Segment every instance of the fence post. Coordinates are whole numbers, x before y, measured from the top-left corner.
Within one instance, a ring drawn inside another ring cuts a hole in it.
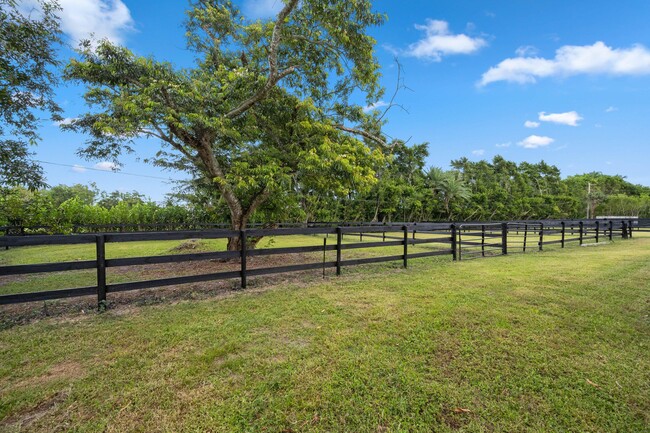
[[[508,244],[507,246],[508,238],[508,234],[507,236],[508,230],[508,224],[504,222],[504,223],[501,224],[502,234],[502,255],[507,255],[508,253]]]
[[[624,221],[622,221],[622,237],[623,239],[627,239],[628,235],[627,234],[628,232],[627,227],[627,223]]]
[[[523,250],[524,254],[526,252],[527,236],[527,222],[524,226],[524,235],[523,246]]]
[[[404,268],[408,268],[408,240],[409,242],[408,235],[408,226],[404,225],[403,228],[404,233],[404,237],[403,254],[404,252],[403,260],[403,264]]]
[[[609,241],[612,241],[613,239],[613,221],[610,220],[609,223]]]
[[[457,242],[456,235],[457,237],[456,230],[456,225],[452,223],[450,227],[451,231],[451,240],[452,258],[455,262],[457,259]]]
[[[96,235],[96,259],[97,281],[98,311],[104,310],[106,301],[106,266],[105,243],[105,235]]]
[[[540,223],[539,242],[539,251],[543,251],[543,243],[544,227],[544,223]]]
[[[340,226],[336,228],[337,239],[336,254],[336,276],[341,275],[341,256],[342,234],[342,230]]]
[[[246,290],[247,286],[247,274],[246,276],[247,268],[247,234],[246,230],[240,230],[240,247],[241,261],[240,259],[241,267],[241,288]]]
[[[566,224],[563,220],[561,223],[561,248],[565,248],[565,238],[566,228]]]
[[[579,245],[582,246],[583,244],[583,231],[584,225],[583,221],[580,221],[579,224]]]
[[[596,243],[599,243],[600,227],[599,221],[596,221]]]
[[[327,241],[327,237],[324,237],[323,240],[323,280],[325,277],[325,269],[326,257]]]
[[[485,257],[485,225],[482,225],[481,228],[481,249],[482,257]]]

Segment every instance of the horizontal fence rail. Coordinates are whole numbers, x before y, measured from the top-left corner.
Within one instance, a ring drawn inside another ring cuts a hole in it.
[[[336,274],[340,275],[344,267],[396,261],[408,268],[408,260],[438,256],[448,256],[454,260],[541,251],[547,246],[565,247],[573,243],[581,245],[611,241],[614,237],[631,238],[634,232],[650,231],[650,220],[565,220],[454,223],[351,224],[311,223],[307,226],[285,224],[277,228],[256,227],[238,231],[212,225],[203,229],[149,232],[145,231],[90,233],[58,235],[0,236],[0,247],[94,244],[95,259],[66,262],[0,266],[0,277],[96,269],[96,285],[88,287],[66,288],[45,291],[0,295],[0,305],[92,295],[96,295],[100,305],[106,302],[108,293],[112,293],[200,282],[239,279],[241,288],[247,288],[247,277],[313,270],[335,269]],[[228,239],[239,247],[235,250],[106,259],[106,244],[142,241],[162,241],[188,239]],[[239,269],[184,276],[176,276],[131,282],[107,283],[107,275],[113,268],[200,261],[207,260],[227,261]],[[248,262],[250,257],[279,256],[322,252],[322,261],[249,269]],[[266,236],[280,236],[306,235],[316,238],[322,237],[322,244],[271,248],[249,248],[250,241]],[[343,257],[355,249],[391,248],[391,254],[368,257]],[[327,252],[335,252],[336,260],[327,260]],[[425,251],[412,251],[416,247],[427,247]]]

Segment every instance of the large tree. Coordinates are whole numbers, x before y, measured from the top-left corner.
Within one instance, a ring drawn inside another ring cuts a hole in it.
[[[282,9],[272,21],[247,20],[231,1],[203,0],[192,3],[187,22],[188,45],[197,56],[197,67],[179,70],[169,63],[135,55],[127,49],[104,41],[84,44],[80,51],[81,58],[71,62],[66,71],[67,78],[81,82],[88,87],[85,98],[96,109],[81,116],[65,128],[88,133],[92,137],[80,153],[91,158],[112,158],[117,162],[121,154],[135,150],[134,139],[143,136],[158,138],[163,147],[151,161],[159,166],[189,171],[209,184],[228,208],[233,230],[244,229],[254,213],[266,205],[287,203],[286,196],[298,190],[327,189],[342,196],[353,189],[365,189],[375,181],[373,165],[381,155],[382,138],[375,133],[378,116],[365,115],[360,106],[349,103],[354,92],[366,95],[366,102],[376,100],[381,94],[377,61],[373,55],[374,40],[366,34],[368,27],[381,24],[384,17],[372,11],[369,0],[334,1],[310,0],[286,0]],[[232,239],[228,248],[238,248],[237,239]],[[375,141],[374,151],[363,142]]]
[[[53,98],[53,87],[57,81],[56,70],[58,63],[55,50],[60,34],[59,23],[56,13],[59,8],[55,0],[36,0],[32,2],[23,2],[20,6],[15,0],[0,0],[0,185],[25,185],[31,188],[37,188],[44,185],[44,179],[41,167],[34,161],[28,146],[38,143],[39,137],[37,131],[43,111],[47,113],[55,120],[60,120],[59,114],[60,110]],[[31,9],[26,8],[25,4],[31,4]]]

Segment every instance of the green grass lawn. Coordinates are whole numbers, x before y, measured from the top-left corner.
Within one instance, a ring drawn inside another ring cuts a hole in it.
[[[304,286],[284,285],[213,299],[117,310],[99,314],[45,320],[0,331],[0,431],[393,432],[555,432],[650,432],[650,238],[645,237],[592,248],[576,248],[461,262],[421,259],[412,261],[407,271],[394,264],[345,269],[343,276]]]
[[[0,295],[90,286],[96,285],[96,270],[86,270],[24,275],[17,278],[0,279]],[[95,244],[81,244],[79,245],[33,246],[13,248],[6,250],[0,250],[0,265],[14,265],[78,261],[95,259]],[[203,239],[198,242],[195,249],[185,250],[177,248],[187,241],[154,241],[111,243],[106,243],[106,254],[108,259],[116,258],[137,257],[216,251],[226,251],[226,239]],[[297,235],[288,236],[265,237],[258,243],[258,248],[275,248],[309,246],[323,246],[323,235]],[[157,277],[143,278],[139,275],[141,268],[130,271],[124,268],[110,268],[107,273],[107,280],[109,284],[177,276],[167,265],[158,266],[159,272]],[[374,256],[400,255],[403,251],[403,246],[390,246],[365,249],[346,250],[343,254],[343,259],[350,259]],[[448,248],[444,243],[410,245],[410,252],[415,253]],[[201,261],[190,269],[196,274],[230,270],[224,265],[219,269],[202,270]],[[322,253],[302,254],[302,262],[322,262]],[[347,244],[360,242],[358,235],[347,234],[342,241]],[[365,235],[362,240],[366,243],[381,241],[381,239]],[[444,235],[418,234],[418,239],[444,237]],[[327,251],[326,261],[334,261],[336,256],[335,251]],[[336,235],[327,238],[328,245],[336,244]],[[255,268],[254,260],[249,266]],[[389,234],[397,237],[398,232]]]

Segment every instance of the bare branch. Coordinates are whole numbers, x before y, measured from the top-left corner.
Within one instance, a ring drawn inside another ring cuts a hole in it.
[[[397,106],[407,113],[409,112],[403,105],[394,103],[396,98],[399,91],[403,89],[410,90],[407,86],[404,85],[403,80],[401,76],[402,74],[403,68],[397,57],[394,57],[394,61],[396,62],[398,69],[398,73],[397,78],[396,87],[386,108],[378,119],[380,122],[392,107]]]

